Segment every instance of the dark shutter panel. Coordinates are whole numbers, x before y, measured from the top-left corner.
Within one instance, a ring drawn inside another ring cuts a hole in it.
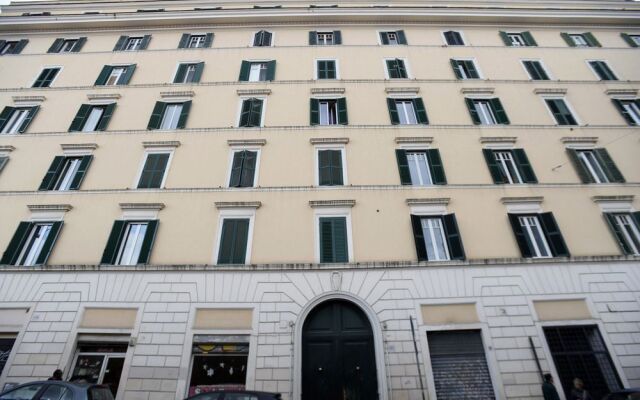
[[[429,123],[425,107],[422,98],[417,98],[413,99],[413,104],[416,112],[417,122],[420,124],[427,124]]]
[[[105,108],[102,116],[99,122],[96,127],[96,131],[105,131],[109,123],[114,111],[116,107],[116,103],[109,103]]]
[[[182,34],[181,39],[180,39],[178,48],[183,49],[183,48],[187,48],[188,43],[191,36],[191,35],[187,33],[183,33],[185,34]]]
[[[188,64],[179,64],[174,80],[174,83],[183,83],[186,72],[187,66],[188,68]]]
[[[0,49],[4,47],[6,44],[6,40],[0,40]]]
[[[395,149],[396,157],[400,176],[401,184],[404,185],[410,185],[412,184],[409,166],[407,157],[406,150],[402,149]]]
[[[342,151],[336,150],[330,150],[331,160],[331,173],[332,177],[331,177],[333,185],[344,185],[343,176]]]
[[[239,125],[241,127],[249,127],[250,125],[251,100],[252,99],[246,99],[244,100],[243,100],[240,118]]]
[[[387,32],[380,32],[380,36],[382,44],[384,45],[388,45],[389,44],[388,35],[387,37]]]
[[[52,225],[49,233],[35,262],[35,265],[44,265],[47,261],[62,227],[64,221],[55,221]]]
[[[23,39],[19,41],[16,46],[12,52],[12,54],[20,54],[23,49],[25,48],[29,41],[28,39]]]
[[[268,81],[272,81],[275,79],[276,65],[276,61],[272,60],[267,62],[266,80]]]
[[[443,164],[441,159],[440,154],[438,149],[429,149],[426,151],[429,167],[433,182],[436,185],[444,185],[447,183]]]
[[[190,109],[192,104],[191,100],[187,101],[186,101],[182,104],[182,108],[181,112],[180,117],[177,124],[177,129],[184,129],[186,125],[187,117],[188,119]]]
[[[619,183],[624,183],[625,179],[615,164],[613,160],[610,156],[608,152],[605,148],[597,148],[593,150],[601,165],[605,171],[606,175],[610,182]]]
[[[475,125],[479,125],[481,122],[473,100],[469,98],[465,98],[465,100],[473,122]]]
[[[502,31],[500,31],[499,34],[501,38],[506,46],[512,46],[512,43],[506,32]]]
[[[66,157],[62,156],[55,156],[53,161],[43,179],[38,190],[52,190],[63,168],[65,161]]]
[[[400,122],[396,104],[395,99],[391,98],[387,98],[387,102],[391,123],[393,125],[398,125]]]
[[[424,237],[421,221],[421,217],[416,215],[411,215],[411,221],[413,233],[416,249],[417,257],[418,261],[427,261],[428,259]]]
[[[591,32],[585,32],[583,35],[583,36],[591,48],[592,47],[601,47],[601,45],[595,37]]]
[[[32,106],[29,111],[18,132],[20,133],[24,133],[25,132],[39,110],[41,106]]]
[[[228,264],[232,263],[232,252],[234,239],[236,228],[236,220],[232,219],[224,219],[223,222],[220,234],[220,240],[218,254],[217,264]]]
[[[47,53],[58,53],[64,42],[64,39],[62,38],[56,38],[50,48],[48,49]]]
[[[464,61],[466,68],[468,69],[469,77],[473,79],[477,79],[480,78],[480,75],[475,66],[475,65],[474,61],[468,60],[470,61]]]
[[[330,150],[319,150],[318,153],[318,182],[319,186],[331,185],[331,177],[330,154]]]
[[[200,62],[196,64],[195,71],[193,77],[193,83],[199,83],[201,79],[204,67],[204,62]]]
[[[112,66],[106,65],[104,65],[94,85],[98,86],[99,85],[104,85],[106,82],[112,70]]]
[[[211,48],[212,46],[213,41],[214,37],[214,33],[206,33],[205,40],[203,47],[206,48]]]
[[[33,223],[29,222],[20,222],[17,229],[9,243],[8,247],[3,254],[0,264],[7,265],[13,265],[15,264],[29,233],[29,232],[33,225]]]
[[[310,31],[309,34],[309,45],[316,45],[317,43],[317,31]]]
[[[338,119],[338,123],[342,125],[348,125],[348,116],[347,111],[346,98],[338,98],[337,101]]]
[[[610,229],[614,235],[618,244],[622,251],[626,255],[633,254],[631,249],[625,240],[624,235],[618,224],[615,221],[615,215],[610,213],[603,213],[604,216],[607,222]]]
[[[333,41],[335,45],[341,45],[342,43],[341,31],[337,30],[339,31],[333,31]]]
[[[334,253],[333,262],[348,262],[349,259],[348,254],[347,229],[346,228],[346,218],[344,217],[333,218],[333,247]]]
[[[241,187],[242,166],[243,166],[245,154],[245,151],[238,151],[234,153],[232,164],[229,183],[229,187]]]
[[[144,35],[143,38],[142,42],[140,46],[140,50],[146,50],[148,47],[149,43],[151,39],[151,35]]]
[[[246,253],[248,241],[249,219],[239,219],[236,224],[236,231],[235,238],[234,247],[232,255],[232,263],[237,264],[244,264],[246,261]]]
[[[87,40],[87,37],[80,37],[76,42],[71,51],[74,52],[80,52]]]
[[[634,47],[638,47],[638,45],[633,39],[631,36],[625,33],[621,33],[621,36],[623,39],[629,46]]]
[[[447,214],[442,216],[444,228],[447,240],[448,248],[451,261],[452,260],[465,260],[465,254],[463,245],[461,237],[455,216],[455,214]]]
[[[271,33],[267,31],[263,31],[262,34],[262,41],[261,39],[262,46],[263,46],[267,47],[272,45],[272,33]]]
[[[561,36],[570,47],[576,47],[576,45],[572,38],[570,37],[568,33],[563,32],[562,31]]]
[[[244,264],[245,262],[248,237],[249,219],[225,219],[223,222],[217,264]]]
[[[552,252],[555,257],[569,257],[570,255],[565,242],[553,215],[551,212],[539,214],[539,218],[549,245],[551,248]]]
[[[637,228],[640,229],[640,212],[632,212],[631,214],[633,219],[635,222]]]
[[[458,64],[456,60],[454,59],[450,59],[450,63],[452,67],[454,73],[457,79],[463,79],[462,73],[458,67]]]
[[[575,169],[582,183],[594,183],[595,181],[592,175],[587,169],[581,160],[579,159],[577,150],[572,149],[566,149],[569,158]]]
[[[510,123],[506,113],[499,99],[500,98],[492,98],[491,100],[490,98],[491,105],[496,115],[495,114],[496,119],[499,124],[508,124]]]
[[[396,32],[398,41],[399,44],[406,45],[407,43],[406,36],[403,30],[400,30]]]
[[[9,157],[3,156],[1,157],[0,158],[0,173],[3,170],[9,159]]]
[[[139,257],[137,263],[140,264],[148,264],[151,252],[156,235],[158,226],[158,220],[149,220],[147,226],[145,234],[140,251]]]
[[[512,152],[515,161],[518,167],[523,183],[538,183],[537,178],[532,167],[524,150],[525,149],[513,149]]]
[[[527,239],[520,223],[518,214],[507,214],[510,222],[520,251],[523,258],[532,258],[532,253],[527,242]]]
[[[14,107],[6,106],[0,114],[0,131],[3,129],[8,120],[11,116],[15,109]]]
[[[128,39],[128,36],[120,36],[113,50],[114,51],[122,51]]]
[[[69,188],[71,190],[79,190],[81,184],[92,161],[93,157],[92,155],[82,156],[79,167],[73,179]]]
[[[255,47],[259,46],[263,46],[263,39],[264,31],[258,31],[254,36],[253,46]]]
[[[242,61],[241,66],[239,77],[239,81],[248,81],[250,72],[251,64],[250,62],[246,61]]]
[[[522,34],[524,40],[527,46],[537,46],[537,43],[534,38],[532,34],[528,31],[523,31]]]
[[[491,175],[494,183],[497,184],[502,184],[506,183],[506,179],[502,173],[501,169],[496,160],[495,155],[493,150],[489,149],[483,149],[483,154],[485,159]]]
[[[123,76],[119,79],[118,85],[128,85],[134,72],[136,68],[136,64],[132,64],[128,66],[127,65],[126,71]]]
[[[310,125],[318,125],[319,123],[319,100],[311,97],[310,102]]]
[[[241,152],[244,153],[242,167],[240,182],[240,187],[253,187],[254,183],[255,170],[257,158],[257,152],[244,150],[246,151]]]
[[[250,113],[250,125],[248,126],[255,127],[261,127],[262,111],[263,101],[259,99],[250,99],[251,104]]]
[[[320,218],[319,222],[320,248],[320,263],[333,262],[333,232],[332,228],[333,224],[330,218]]]
[[[158,101],[155,105],[147,127],[148,130],[158,129],[161,123],[163,114],[166,107],[166,103]]]
[[[101,264],[114,264],[116,260],[117,255],[119,246],[124,232],[126,227],[125,221],[119,220],[115,220],[112,229],[107,241],[105,249],[104,249],[101,261]]]
[[[612,99],[612,101],[615,106],[624,118],[629,125],[635,125],[635,123],[632,117],[627,110],[623,107],[622,100],[618,99]]]
[[[69,132],[77,131],[81,131],[84,125],[85,120],[91,110],[92,106],[88,104],[82,104],[80,107],[69,128]]]

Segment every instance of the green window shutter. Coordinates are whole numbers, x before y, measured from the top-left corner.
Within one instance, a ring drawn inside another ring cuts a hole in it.
[[[249,219],[236,219],[228,218],[223,220],[223,224],[222,229],[217,264],[245,264],[248,237],[249,223]]]
[[[422,98],[415,98],[411,101],[413,101],[413,105],[416,113],[417,121],[420,124],[427,124],[429,123],[425,107]]]
[[[241,175],[240,184],[241,187],[253,187],[254,184],[255,170],[257,158],[257,152],[244,150],[243,153],[244,153],[243,160]]]
[[[393,125],[398,125],[400,122],[396,104],[395,99],[391,98],[387,98],[387,102],[391,123]]]
[[[112,66],[108,65],[104,65],[95,83],[93,84],[96,86],[105,84],[112,70]]]
[[[317,45],[317,31],[310,31],[309,34],[309,45]]]
[[[338,186],[343,185],[343,177],[342,154],[341,150],[320,150],[318,153],[319,186]]]
[[[339,124],[344,125],[348,125],[348,118],[347,109],[346,98],[338,98],[337,100],[338,122]]]
[[[576,45],[572,38],[570,37],[568,33],[562,32],[560,35],[570,47],[576,47]]]
[[[153,188],[160,188],[165,174],[170,154],[168,153],[152,153],[147,155],[137,187],[138,189]]]
[[[71,132],[77,131],[81,131],[84,125],[85,121],[91,110],[92,106],[88,104],[82,104],[79,109],[70,126],[68,131]]]
[[[443,164],[441,159],[440,154],[438,149],[428,149],[426,152],[429,165],[429,169],[432,177],[433,183],[436,185],[446,185],[447,182]]]
[[[405,32],[402,30],[400,30],[396,32],[398,41],[399,44],[406,45],[407,43]]]
[[[128,85],[134,72],[136,68],[136,64],[132,64],[128,66],[127,65],[126,71],[122,78],[119,80],[118,84],[121,85]],[[111,72],[110,70],[109,73]]]
[[[106,107],[100,120],[96,127],[96,131],[105,131],[115,110],[116,106],[116,103],[109,103]]]
[[[214,33],[206,33],[205,37],[205,41],[203,45],[204,48],[211,48],[214,38]]]
[[[140,46],[140,50],[146,50],[148,47],[149,43],[151,39],[151,35],[144,35],[143,38],[142,42]]]
[[[573,149],[567,149],[567,154],[582,183],[594,183],[595,181],[593,177],[581,160],[579,159],[578,152]]]
[[[72,49],[71,52],[80,52],[87,40],[87,37],[80,37],[75,44]]]
[[[502,31],[500,31],[499,34],[501,38],[506,46],[512,46],[512,43],[506,32]]]
[[[342,43],[341,31],[337,30],[339,31],[333,31],[333,41],[335,45],[341,45]]]
[[[180,49],[187,48],[188,43],[190,39],[191,35],[187,33],[183,33],[179,42],[178,48]]]
[[[149,130],[154,130],[159,128],[161,123],[164,112],[166,107],[166,103],[158,101],[155,105],[150,118],[147,128]]]
[[[520,214],[507,214],[517,243],[520,251],[523,258],[531,258],[533,254],[528,244],[527,238],[521,225],[519,220]]]
[[[49,87],[51,83],[61,69],[55,68],[45,68],[38,77],[36,81],[33,85],[33,87]]]
[[[247,61],[242,61],[240,71],[239,77],[239,81],[248,81],[249,79],[250,70],[251,66],[251,63]]]
[[[178,67],[173,83],[182,83],[184,79],[186,72],[186,70],[189,64],[180,64]]]
[[[534,38],[532,34],[528,31],[525,31],[521,33],[524,40],[527,46],[537,46],[537,43]]]
[[[249,119],[250,127],[260,127],[261,125],[262,112],[263,102],[262,100],[253,98],[249,100],[251,105],[250,110],[250,117]]]
[[[28,39],[23,39],[21,40],[20,40],[12,52],[12,54],[20,54],[24,48],[25,48],[29,41]]]
[[[264,32],[266,31],[258,31],[254,36],[253,46],[255,47],[259,46],[263,46],[264,38]]]
[[[492,179],[495,184],[503,184],[507,182],[497,161],[495,157],[494,151],[490,149],[483,149],[483,154],[490,172]]]
[[[634,47],[638,47],[638,45],[633,39],[631,36],[625,33],[621,33],[621,36],[623,39],[629,46]]]
[[[39,110],[40,106],[32,106],[29,111],[18,132],[20,133],[24,133],[25,132]]]
[[[49,190],[53,190],[55,184],[59,176],[63,169],[66,158],[65,156],[55,156],[53,161],[43,179],[40,185],[38,190],[43,191]]]
[[[605,148],[597,148],[593,150],[593,151],[604,170],[610,182],[617,183],[624,183],[625,179]]]
[[[610,213],[603,213],[604,216],[610,229],[614,235],[618,244],[622,251],[626,255],[633,254],[633,252],[625,239],[624,234],[615,220],[615,215]]]
[[[513,149],[512,152],[513,157],[518,167],[521,176],[524,183],[538,183],[536,176],[532,167],[524,150],[525,149]]]
[[[101,260],[101,264],[114,264],[116,260],[117,255],[119,246],[126,228],[126,222],[121,220],[115,220],[106,244]]]
[[[64,221],[57,221],[52,224],[51,229],[47,237],[35,262],[35,265],[42,265],[46,264],[55,243],[62,227]]]
[[[246,99],[244,100],[243,100],[240,118],[239,125],[241,127],[249,127],[250,125],[251,100],[252,99]]]
[[[500,98],[492,98],[491,100],[490,98],[491,105],[495,114],[496,119],[499,124],[508,124],[510,123],[506,113],[499,99]]]
[[[48,49],[47,53],[58,53],[64,42],[64,39],[62,38],[56,38],[50,48]]]
[[[232,163],[230,176],[229,187],[241,187],[241,181],[243,162],[244,164],[245,152],[243,151],[239,151],[234,153],[234,155]]]
[[[632,212],[631,215],[635,223],[637,228],[640,229],[640,212]]]
[[[630,114],[623,106],[622,100],[618,99],[612,99],[612,101],[614,105],[618,110],[624,118],[629,125],[635,125],[635,122]]]
[[[450,59],[450,63],[454,73],[457,79],[463,79],[463,77],[461,72],[458,67],[458,61],[454,59]]]
[[[114,51],[122,51],[124,48],[129,37],[127,36],[120,36],[113,50]]]
[[[276,60],[272,60],[267,62],[266,81],[271,81],[275,80],[276,64]]]
[[[79,190],[81,184],[92,161],[93,157],[92,155],[82,156],[79,167],[75,175],[69,188],[71,190]]]
[[[468,71],[469,77],[473,79],[477,79],[481,77],[480,76],[475,66],[475,65],[474,61],[468,60],[469,61],[464,61],[464,63]]]
[[[411,215],[411,222],[412,228],[416,249],[417,257],[418,261],[428,261],[428,259],[422,226],[421,217],[417,215]]]
[[[583,35],[583,36],[591,48],[592,47],[601,47],[601,45],[595,37],[591,32],[585,32]]]
[[[450,258],[452,260],[465,260],[465,253],[461,237],[455,216],[455,214],[446,214],[442,216],[444,229],[447,241]]]
[[[14,111],[15,109],[14,107],[6,106],[0,114],[0,131],[2,130]]]
[[[319,123],[319,100],[311,97],[310,102],[310,125],[318,125]]]
[[[565,103],[562,99],[546,99],[545,101],[554,116],[555,120],[558,125],[576,125],[577,123],[575,119],[568,108]]]
[[[191,99],[182,103],[182,108],[181,112],[180,117],[177,124],[177,129],[184,129],[186,125],[186,121],[187,121],[192,103]]]
[[[388,35],[387,37],[387,32],[380,32],[380,36],[382,44],[384,45],[388,45],[389,44]]]
[[[469,98],[465,98],[465,101],[469,111],[471,117],[473,122],[475,125],[479,125],[481,122],[473,100]]]
[[[196,64],[196,67],[195,72],[193,78],[193,83],[199,83],[201,79],[204,67],[204,62],[200,62]]]
[[[553,215],[550,211],[546,213],[540,213],[539,218],[542,226],[549,245],[551,248],[552,252],[555,257],[569,257],[570,255],[565,242]]]
[[[401,184],[404,185],[410,185],[412,184],[409,166],[407,157],[406,150],[402,149],[396,149],[395,152],[400,176]]]
[[[0,264],[5,265],[15,265],[26,240],[31,229],[34,224],[30,222],[20,222],[17,229],[9,243],[8,247],[3,254]]]
[[[387,69],[390,80],[391,79],[401,78],[401,74],[397,59],[393,59],[395,60],[386,60]]]
[[[156,235],[159,222],[158,220],[150,220],[147,224],[147,228],[143,240],[140,252],[138,259],[138,264],[148,264],[151,252]]]
[[[320,263],[333,263],[348,262],[348,250],[346,226],[346,217],[322,217],[319,219],[320,229]]]
[[[5,46],[6,42],[6,40],[0,40],[0,48],[3,48]]]

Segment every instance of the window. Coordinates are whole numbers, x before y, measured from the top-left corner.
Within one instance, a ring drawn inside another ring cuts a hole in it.
[[[349,261],[349,257],[347,223],[347,217],[343,216],[338,216],[334,217],[319,217],[320,260],[320,263],[345,263]]]
[[[344,185],[345,180],[343,167],[344,149],[317,149],[318,174],[317,183],[320,186],[339,186]]]
[[[118,389],[123,368],[127,349],[127,343],[102,343],[90,342],[84,343],[80,342],[78,346],[71,375],[70,381],[79,381],[94,384],[102,384],[107,386],[115,398]],[[97,400],[109,398],[100,396],[101,393],[94,393],[88,398]],[[55,400],[67,400],[63,399],[55,398]]]
[[[569,253],[561,233],[557,225],[552,213],[540,213],[538,214],[508,214],[522,257],[527,258],[569,257]]]
[[[405,34],[403,30],[394,31],[382,32],[379,33],[380,37],[381,44],[386,45],[406,45],[407,43]]]
[[[619,80],[610,68],[605,61],[589,61],[588,63],[591,68],[600,80]]]
[[[621,33],[621,36],[629,46],[634,47],[640,47],[640,35],[635,34],[631,34]]]
[[[457,79],[481,79],[478,71],[473,60],[450,59],[452,67]]]
[[[187,47],[190,48],[201,48],[205,47],[206,37],[205,35],[191,35],[189,39]]]
[[[504,109],[499,99],[495,98],[478,99],[474,98],[465,98],[467,105],[474,124],[479,125],[509,124],[509,120]]]
[[[544,334],[554,363],[560,379],[559,391],[561,386],[565,393],[566,398],[571,398],[570,394],[573,388],[573,380],[577,377],[584,379],[588,384],[588,392],[593,399],[604,398],[606,394],[620,390],[622,385],[607,349],[596,325],[574,326],[551,326],[543,327]]]
[[[445,43],[448,45],[457,45],[464,46],[465,44],[461,33],[456,31],[445,31],[447,32],[443,32],[444,40],[445,38]]]
[[[442,185],[446,184],[446,179],[444,169],[438,149],[418,150],[420,149],[396,149],[396,156],[402,185],[426,186],[431,185]]]
[[[10,54],[19,54],[24,48],[28,43],[28,39],[22,39],[24,40],[10,41],[0,40],[0,56]]]
[[[604,213],[605,217],[623,253],[627,255],[640,255],[640,212],[634,212],[632,213]]]
[[[501,37],[506,46],[515,47],[534,46],[538,46],[530,32],[505,32],[501,31],[500,34]]]
[[[50,87],[52,82],[53,82],[59,72],[60,72],[61,68],[57,67],[53,67],[51,68],[44,68],[37,78],[32,87],[37,88],[43,88]]]
[[[136,68],[136,64],[132,64],[130,65],[119,65],[115,66],[111,65],[105,65],[99,75],[95,83],[96,86],[100,86],[127,85],[129,82]]]
[[[309,31],[309,45],[338,45],[342,44],[341,37],[341,31],[320,31],[322,32],[314,31]]]
[[[346,98],[330,99],[316,99],[312,98],[310,101],[310,125],[347,125],[348,121],[346,101]]]
[[[487,364],[482,338],[481,331],[477,330],[458,330],[454,331],[431,331],[427,332],[428,345],[437,400],[477,399],[491,400],[496,398],[493,389],[491,376]]]
[[[0,114],[0,134],[9,134],[24,133],[39,109],[39,106],[25,107],[12,107],[6,106]]]
[[[131,37],[127,36],[120,36],[114,48],[114,51],[132,51],[143,50],[147,49],[149,43],[151,39],[151,35],[146,35],[142,36]]]
[[[248,368],[249,342],[249,336],[238,336],[228,337],[217,335],[194,335],[192,351],[192,366],[189,379],[188,396],[192,396],[199,393],[204,393],[215,390],[228,390],[232,388],[239,390],[244,390],[246,382],[246,376]],[[211,393],[212,397],[206,396],[201,399],[205,400],[219,400],[218,393]],[[225,397],[229,396],[228,392]]]
[[[53,42],[52,46],[48,49],[48,53],[60,53],[75,52],[79,52],[86,42],[87,38],[85,37],[81,37],[77,39],[72,39],[58,38]]]
[[[49,190],[59,191],[78,190],[92,161],[93,155],[87,155],[85,156],[56,156],[46,173],[40,185],[38,190],[44,191]]]
[[[276,61],[242,61],[239,79],[239,81],[257,82],[260,81],[272,81],[275,77]]]
[[[152,130],[163,130],[184,129],[189,113],[192,101],[186,101],[177,103],[157,102],[152,113],[147,129]]]
[[[464,249],[454,213],[445,215],[426,216],[422,215],[411,215],[411,219],[417,255],[419,261],[432,261],[461,260],[465,259]]]
[[[583,183],[625,183],[624,178],[605,148],[595,148],[593,149],[567,149],[568,155],[582,182]]]
[[[116,103],[111,103],[107,104],[96,105],[88,104],[82,104],[70,126],[69,131],[84,132],[105,131],[116,107]]]
[[[522,62],[527,72],[532,80],[549,80],[549,76],[545,70],[541,62],[536,60],[523,60]]]
[[[190,34],[186,33],[182,35],[178,48],[210,48],[212,44],[213,38],[213,33],[199,34]]]
[[[613,103],[625,119],[629,125],[640,125],[640,99],[612,99]]]
[[[166,176],[166,172],[171,157],[171,153],[157,153],[147,153],[146,155],[144,164],[138,180],[137,189],[159,188],[163,187]]]
[[[238,127],[258,127],[262,126],[263,112],[262,114],[264,100],[256,98],[249,98],[243,100],[240,114],[239,123]]]
[[[537,179],[526,154],[523,149],[509,149],[501,150],[483,149],[483,153],[493,179],[494,183],[498,184],[537,183]]]
[[[254,187],[257,165],[258,151],[242,150],[233,151],[233,156],[229,180],[229,187]]]
[[[61,220],[54,222],[20,222],[18,227],[0,261],[0,264],[26,266],[42,265],[46,263],[63,223]]]
[[[174,80],[174,83],[196,83],[200,82],[204,66],[204,62],[197,63],[179,63]]]
[[[35,383],[16,389],[10,391],[0,396],[0,400],[30,400],[34,399],[37,393],[41,390],[45,383]]]
[[[593,34],[589,32],[583,33],[561,33],[561,36],[570,47],[601,47],[600,43],[597,40]]]
[[[558,125],[577,125],[577,122],[566,103],[564,99],[558,98],[546,98],[545,102],[547,106],[553,115]]]
[[[254,34],[253,46],[256,47],[267,47],[272,45],[272,40],[273,34],[267,31],[263,30],[262,30]]]
[[[7,362],[13,348],[16,338],[14,337],[8,337],[8,335],[0,339],[0,355],[2,355],[0,358],[0,374],[2,374],[4,368]],[[1,400],[4,397],[0,397]]]
[[[321,80],[322,79],[337,79],[337,64],[336,60],[317,60],[316,70],[317,74],[317,79]]]
[[[424,104],[421,98],[405,99],[387,98],[387,103],[390,115],[391,123],[395,125],[428,124],[428,120]]]
[[[158,225],[158,220],[116,220],[113,226],[104,251],[101,262],[102,264],[123,265],[129,265],[144,264],[148,263],[151,250],[152,249]]]
[[[248,238],[249,236],[250,218],[223,218],[219,242],[219,247],[217,259],[217,264],[245,264],[247,257]]]
[[[390,79],[395,79],[408,78],[408,75],[404,60],[400,59],[391,59],[385,61],[387,69],[387,77]]]

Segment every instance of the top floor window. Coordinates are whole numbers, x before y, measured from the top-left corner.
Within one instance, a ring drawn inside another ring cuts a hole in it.
[[[267,47],[272,45],[272,40],[273,34],[270,32],[263,30],[262,30],[254,34],[253,46],[256,47]]]
[[[87,39],[86,37],[81,37],[76,39],[71,39],[59,38],[55,39],[53,43],[47,52],[50,53],[58,53],[75,52],[79,52],[85,43]]]
[[[403,30],[397,30],[399,31],[394,31],[380,32],[380,40],[383,45],[406,45],[407,43],[405,34]]]
[[[120,36],[114,48],[114,51],[132,51],[145,50],[148,46],[151,39],[151,35],[145,35],[143,36]]]
[[[213,39],[213,33],[199,34],[194,34],[184,33],[181,38],[179,44],[178,48],[207,48],[211,47]]]
[[[621,36],[629,46],[634,47],[640,47],[640,34],[631,34],[621,33]]]
[[[309,45],[338,45],[342,44],[341,37],[341,31],[309,31]]]
[[[0,40],[0,55],[11,54],[19,54],[28,42],[27,38],[22,40],[10,41]]]
[[[561,36],[570,47],[601,47],[600,43],[597,40],[593,34],[589,32],[581,33],[566,33],[562,32]]]
[[[522,32],[507,32],[501,31],[500,34],[501,37],[506,46],[518,47],[533,46],[538,46],[534,39],[530,32],[526,31]]]
[[[461,33],[456,31],[447,31],[443,33],[445,41],[447,45],[461,45],[461,46],[465,45],[463,38]]]

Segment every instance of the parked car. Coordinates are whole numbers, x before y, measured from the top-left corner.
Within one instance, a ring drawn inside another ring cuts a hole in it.
[[[628,389],[624,389],[619,391],[613,392],[605,396],[602,400],[640,400],[640,388],[632,388]]]
[[[236,391],[231,390],[227,391],[215,391],[197,394],[184,400],[281,400],[281,393],[274,393],[251,391]]]
[[[50,381],[38,381],[26,383],[9,389],[0,394],[0,400],[115,400],[107,385],[85,384],[78,384],[62,381],[48,380]]]

